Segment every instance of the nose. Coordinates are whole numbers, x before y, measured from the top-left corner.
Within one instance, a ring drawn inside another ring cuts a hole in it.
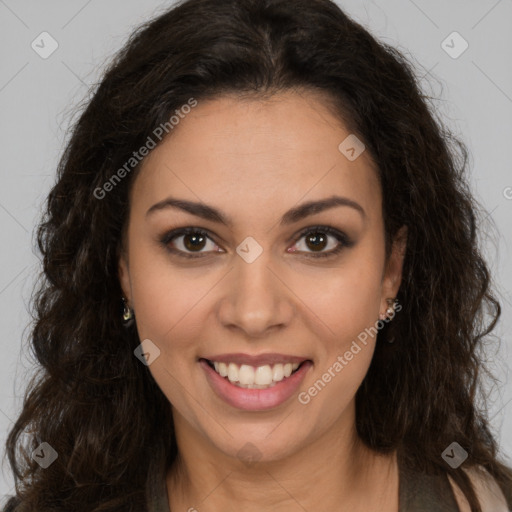
[[[242,331],[248,338],[261,338],[266,336],[271,330],[282,329],[289,325],[296,310],[293,300],[293,293],[274,268],[267,254],[271,251],[265,251],[254,261],[250,264],[240,257],[235,258],[234,267],[227,277],[226,292],[221,301],[218,311],[219,319],[223,326],[229,329]]]

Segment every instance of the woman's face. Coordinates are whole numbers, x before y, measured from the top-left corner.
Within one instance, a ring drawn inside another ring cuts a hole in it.
[[[386,266],[381,190],[369,156],[315,94],[286,92],[265,101],[241,100],[231,95],[198,104],[147,157],[133,185],[125,257],[121,257],[119,270],[123,290],[134,310],[140,340],[149,358],[149,370],[171,404],[179,443],[190,440],[220,454],[274,461],[331,435],[352,432],[355,417],[354,396],[370,365],[376,339],[367,333],[387,307],[386,298],[396,296],[400,281],[403,247],[396,246]],[[185,228],[193,231],[166,236],[171,231]],[[285,375],[305,361],[289,378]],[[218,374],[207,361],[217,366]],[[254,381],[259,388],[248,387]]]

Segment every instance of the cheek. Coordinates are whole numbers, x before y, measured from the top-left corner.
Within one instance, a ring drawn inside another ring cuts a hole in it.
[[[165,256],[155,256],[155,251],[141,249],[134,252],[131,262],[132,286],[133,294],[136,299],[134,306],[137,327],[140,339],[150,339],[161,349],[170,354],[185,350],[191,350],[195,348],[187,341],[199,335],[195,332],[200,329],[201,323],[194,320],[200,312],[206,295],[214,284],[214,277],[199,270],[181,269],[172,266]]]
[[[152,253],[145,253],[141,250],[132,260],[132,281],[133,293],[137,300],[135,306],[135,318],[140,341],[148,339],[160,350],[158,357],[149,365],[148,369],[157,384],[172,405],[186,416],[189,422],[198,422],[193,413],[196,396],[195,388],[190,381],[197,378],[197,371],[196,357],[198,353],[198,342],[204,333],[204,323],[200,321],[200,316],[206,314],[207,301],[205,296],[215,283],[212,277],[207,274],[201,276],[189,270],[181,270],[171,266],[165,259],[160,260]]]
[[[378,319],[380,300],[381,269],[378,258],[366,257],[361,254],[343,269],[338,269],[318,287],[316,293],[309,293],[308,302],[336,336],[322,337],[318,351],[320,357],[314,373],[299,397],[300,402],[308,413],[315,421],[318,428],[322,429],[336,421],[353,399],[367,372],[374,354],[375,342],[375,326]]]
[[[381,289],[381,267],[379,258],[366,255],[361,251],[355,254],[342,265],[327,271],[317,272],[313,275],[306,276],[302,275],[297,281],[293,288],[295,293],[300,297],[313,315],[320,319],[322,324],[328,327],[331,333],[346,341],[377,321],[379,316]]]

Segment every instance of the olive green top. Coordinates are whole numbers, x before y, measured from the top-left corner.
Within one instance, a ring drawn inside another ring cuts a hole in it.
[[[399,512],[459,512],[459,510],[452,488],[446,475],[432,476],[412,471],[404,468],[399,465]],[[170,512],[170,506],[168,501],[165,474],[159,482],[156,482],[148,504],[148,512]]]
[[[405,468],[399,465],[400,476],[399,485],[399,512],[458,512],[459,510],[452,487],[446,474],[436,475],[429,475],[413,471]]]

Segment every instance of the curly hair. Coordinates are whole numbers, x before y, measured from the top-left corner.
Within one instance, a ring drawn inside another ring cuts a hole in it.
[[[7,436],[6,451],[16,482],[16,496],[10,497],[5,510],[97,512],[146,510],[149,484],[173,463],[178,453],[169,403],[147,369],[132,353],[140,343],[136,329],[123,327],[118,262],[129,212],[131,184],[141,165],[137,164],[102,200],[97,192],[169,116],[192,97],[200,101],[228,93],[269,97],[281,91],[303,89],[325,93],[335,113],[364,144],[377,166],[382,190],[387,256],[392,238],[401,226],[407,225],[408,239],[399,298],[403,312],[380,331],[372,363],[356,395],[356,424],[359,438],[374,451],[384,453],[396,450],[404,463],[429,474],[449,474],[468,499],[472,512],[482,512],[472,483],[465,472],[448,466],[440,455],[455,440],[470,454],[463,467],[482,466],[493,476],[512,506],[512,470],[498,459],[498,448],[485,413],[477,404],[484,361],[481,349],[501,314],[488,269],[478,246],[477,217],[480,207],[466,184],[467,148],[442,124],[428,96],[423,94],[412,64],[396,49],[377,40],[329,0],[186,0],[139,27],[115,57],[77,120],[60,161],[36,238],[43,262],[40,282],[32,297],[34,323],[29,341],[40,371],[28,384],[21,413]],[[45,470],[29,455],[44,441],[58,453],[58,458]],[[380,342],[394,337],[394,344]]]

